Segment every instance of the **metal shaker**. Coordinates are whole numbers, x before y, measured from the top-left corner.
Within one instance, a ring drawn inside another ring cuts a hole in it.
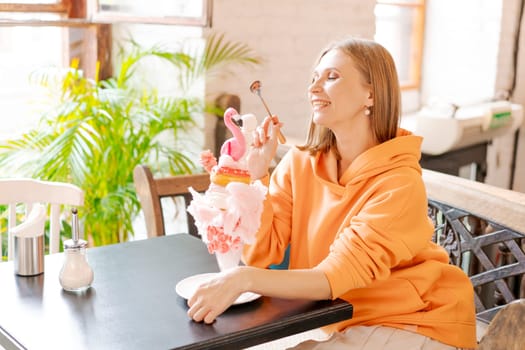
[[[31,237],[26,237],[14,236],[14,248],[15,246],[14,258],[15,274],[22,276],[31,276],[40,274],[44,272],[44,234]]]
[[[41,204],[37,204],[33,208],[31,212],[27,217],[25,221],[17,226],[11,229],[14,243],[14,268],[15,274],[22,276],[31,276],[38,275],[44,272],[44,229],[46,214],[46,210],[45,206]]]

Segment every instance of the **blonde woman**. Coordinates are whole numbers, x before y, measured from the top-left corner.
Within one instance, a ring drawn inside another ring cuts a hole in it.
[[[448,263],[448,255],[442,248],[431,242],[433,227],[427,215],[427,200],[419,163],[421,138],[399,128],[400,108],[400,91],[395,65],[388,51],[373,41],[351,38],[334,44],[322,52],[313,73],[308,92],[313,112],[306,144],[288,151],[268,179],[268,165],[275,154],[280,123],[276,117],[266,119],[258,131],[251,155],[251,171],[253,179],[261,179],[270,185],[256,242],[245,248],[244,259],[246,266],[236,268],[201,287],[189,301],[189,316],[195,320],[210,323],[233,303],[240,294],[247,291],[282,298],[305,298],[315,300],[342,298],[354,305],[353,318],[322,329],[332,335],[324,342],[310,341],[297,345],[297,349],[446,349],[476,348],[474,298],[471,283],[462,270]],[[280,262],[288,245],[290,249],[289,270],[269,270],[267,266]]]

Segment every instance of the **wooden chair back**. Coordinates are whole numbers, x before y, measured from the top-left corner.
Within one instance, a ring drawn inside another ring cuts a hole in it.
[[[145,165],[137,165],[134,170],[133,174],[136,191],[144,213],[144,218],[146,226],[148,238],[166,235],[162,203],[161,198],[183,196],[186,209],[189,205],[192,198],[188,188],[191,187],[198,192],[202,192],[206,191],[210,184],[209,174],[205,173],[184,175],[170,176],[158,178],[154,178],[152,173],[149,167]],[[198,237],[197,229],[194,223],[193,217],[186,212],[186,216],[188,225],[188,233]]]
[[[30,213],[36,203],[43,203],[49,211],[49,253],[56,253],[59,251],[60,227],[60,218],[65,205],[78,207],[84,205],[84,191],[80,188],[72,184],[60,182],[43,181],[26,178],[15,178],[13,179],[0,179],[0,204],[7,205],[7,230],[8,234],[7,241],[8,252],[7,254],[8,260],[12,260],[14,256],[14,247],[13,236],[11,232],[16,226],[20,224],[20,217],[17,222],[17,213],[25,217]],[[0,253],[2,250],[2,240],[0,236]]]
[[[449,252],[450,262],[462,268],[469,276],[474,287],[476,308],[478,319],[488,322],[493,319],[497,312],[506,305],[525,296],[525,194],[500,188],[458,177],[424,169],[423,175],[429,200],[429,214],[436,227],[434,241],[441,245]]]

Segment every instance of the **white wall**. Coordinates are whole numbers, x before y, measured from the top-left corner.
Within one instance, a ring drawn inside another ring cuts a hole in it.
[[[212,31],[225,33],[226,38],[245,43],[257,51],[264,61],[263,65],[252,69],[243,67],[235,70],[235,75],[208,84],[207,87],[210,98],[221,92],[235,93],[241,97],[241,112],[256,114],[260,121],[266,114],[264,107],[256,95],[249,92],[249,85],[254,80],[260,80],[262,84],[261,92],[272,113],[277,114],[284,123],[283,132],[289,138],[305,139],[310,115],[310,109],[307,99],[307,87],[311,78],[312,69],[320,51],[333,40],[352,35],[367,38],[373,38],[375,27],[374,12],[375,0],[214,0]],[[208,134],[207,139],[212,139]]]

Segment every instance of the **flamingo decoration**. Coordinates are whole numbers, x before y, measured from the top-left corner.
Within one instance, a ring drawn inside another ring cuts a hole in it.
[[[234,161],[239,161],[244,154],[246,149],[245,141],[245,137],[240,129],[232,120],[233,116],[239,115],[237,111],[231,107],[225,111],[224,116],[224,121],[226,126],[232,133],[233,137],[225,141],[221,148],[221,155],[227,155],[231,156]]]

